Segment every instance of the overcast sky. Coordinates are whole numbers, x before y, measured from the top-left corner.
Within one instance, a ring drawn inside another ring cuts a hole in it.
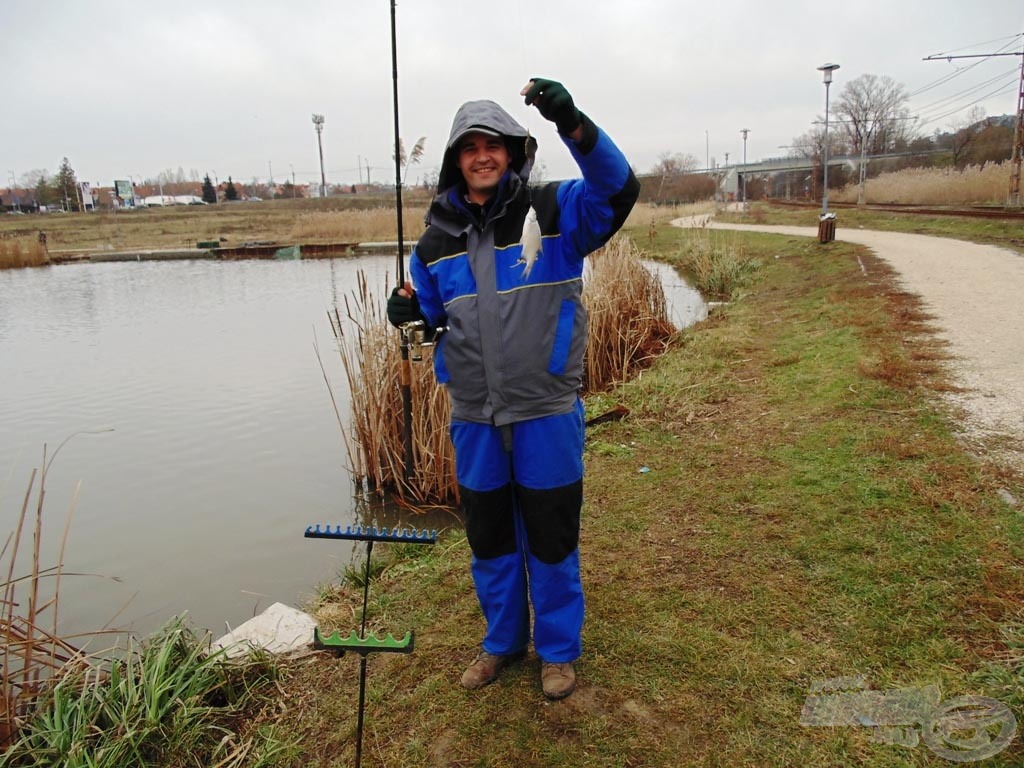
[[[453,0],[403,0],[397,5],[400,124],[406,147],[426,135],[427,155],[409,171],[408,182],[438,166],[455,109],[466,100],[492,97],[537,135],[548,178],[574,176],[575,168],[552,128],[517,96],[530,75],[563,81],[581,107],[615,139],[638,171],[649,171],[664,153],[682,153],[721,164],[743,159],[742,128],[749,128],[747,159],[775,156],[824,114],[825,91],[818,65],[840,63],[831,91],[833,103],[845,83],[865,73],[890,76],[912,93],[911,113],[929,118],[924,131],[945,130],[977,105],[989,115],[1015,113],[1021,57],[922,62],[924,56],[1023,50],[1024,6],[1019,0],[708,1],[666,0],[508,0],[499,4]],[[324,114],[324,158],[328,183],[365,181],[368,162],[372,181],[394,180],[390,3],[386,0],[144,1],[4,0],[0,12],[0,67],[4,71],[0,114],[0,188],[34,168],[55,172],[65,155],[81,180],[107,186],[115,179],[154,177],[165,169],[240,181],[294,178],[300,183],[319,180],[319,164],[312,112]],[[919,93],[960,68],[963,73]]]

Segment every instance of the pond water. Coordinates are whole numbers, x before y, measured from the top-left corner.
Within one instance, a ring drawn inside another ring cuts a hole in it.
[[[303,538],[306,525],[366,523],[438,528],[458,523],[450,515],[400,520],[380,502],[357,497],[346,469],[347,454],[323,376],[330,380],[343,416],[348,414],[342,367],[326,311],[355,288],[357,269],[380,296],[395,273],[394,257],[371,256],[347,259],[296,261],[199,261],[90,264],[0,272],[0,534],[14,530],[33,468],[41,467],[44,443],[52,460],[47,474],[41,566],[54,566],[68,511],[73,507],[60,588],[61,634],[94,630],[107,623],[149,634],[172,616],[187,611],[192,625],[220,634],[277,601],[297,605],[352,559],[353,544]],[[677,326],[689,325],[707,314],[703,300],[670,267],[648,264],[661,276]],[[23,536],[19,573],[29,568],[31,535]]]

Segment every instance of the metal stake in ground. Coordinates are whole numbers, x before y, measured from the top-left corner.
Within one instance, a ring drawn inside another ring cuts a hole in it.
[[[360,633],[352,631],[348,637],[341,637],[338,631],[327,637],[322,636],[317,627],[314,631],[314,648],[331,651],[340,657],[348,649],[360,654],[360,665],[357,722],[357,732],[355,766],[360,768],[361,762],[363,728],[364,724],[367,654],[379,652],[411,653],[414,646],[414,636],[411,630],[399,641],[389,634],[383,639],[366,633],[369,582],[371,575],[371,555],[374,541],[431,544],[436,543],[437,531],[418,531],[395,528],[391,530],[373,527],[349,526],[343,531],[339,525],[332,531],[330,524],[322,530],[320,525],[307,527],[304,536],[308,538],[324,538],[363,541],[367,543],[363,590],[363,602]]]

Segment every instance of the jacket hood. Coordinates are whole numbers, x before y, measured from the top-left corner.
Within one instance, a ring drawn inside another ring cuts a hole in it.
[[[455,116],[446,147],[436,190],[440,193],[463,181],[455,156],[456,145],[466,133],[476,130],[503,136],[511,156],[510,169],[525,182],[529,177],[538,144],[527,130],[499,105],[491,100],[468,101],[460,107]]]

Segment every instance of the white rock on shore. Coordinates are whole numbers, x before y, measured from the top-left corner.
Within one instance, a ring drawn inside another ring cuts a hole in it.
[[[271,654],[282,654],[304,649],[312,644],[316,623],[312,617],[301,611],[281,603],[274,603],[259,615],[245,622],[227,634],[212,643],[213,650],[225,649],[228,657],[242,656],[254,649],[262,649]]]

